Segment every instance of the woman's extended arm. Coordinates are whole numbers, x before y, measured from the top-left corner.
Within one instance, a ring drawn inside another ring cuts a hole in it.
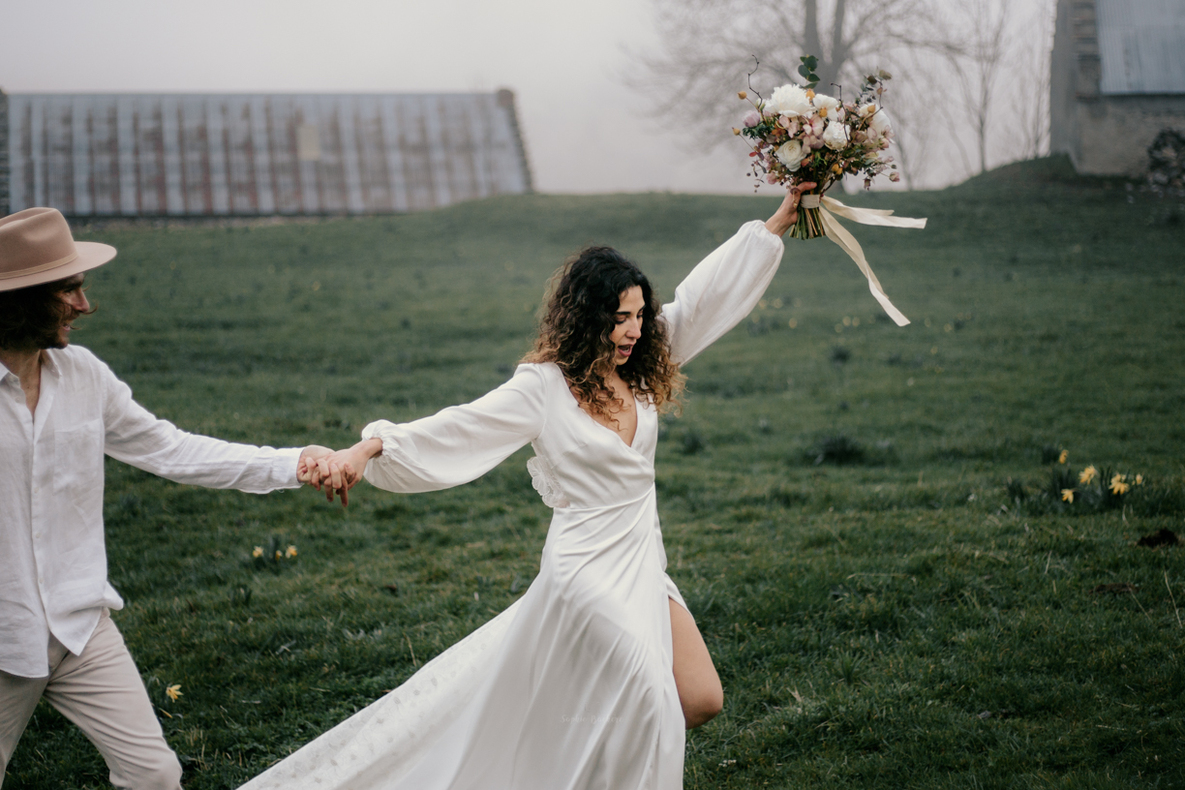
[[[321,460],[309,470],[309,482],[323,491],[331,502],[336,492],[347,502],[348,491],[363,474],[372,484],[390,491],[413,493],[443,489],[476,479],[541,433],[545,419],[546,380],[536,365],[522,365],[510,381],[471,403],[447,408],[429,417],[403,424],[397,424],[382,420],[370,424],[364,429],[362,442]]]

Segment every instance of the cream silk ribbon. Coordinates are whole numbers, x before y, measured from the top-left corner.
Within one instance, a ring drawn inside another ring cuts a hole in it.
[[[899,327],[911,323],[890,301],[866,260],[861,247],[854,237],[840,224],[835,215],[849,219],[860,224],[890,227],[923,229],[927,219],[892,217],[893,211],[849,207],[835,199],[815,194],[806,194],[801,197],[800,206],[804,208],[818,208],[820,216],[826,235],[852,258],[866,277],[872,294]]]

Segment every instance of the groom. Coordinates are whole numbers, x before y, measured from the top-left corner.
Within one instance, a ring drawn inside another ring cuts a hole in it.
[[[55,209],[31,208],[0,219],[0,482],[5,490],[0,516],[0,786],[10,757],[39,699],[43,697],[83,730],[105,758],[112,783],[118,788],[177,790],[182,767],[165,741],[139,673],[108,611],[124,604],[108,581],[102,515],[104,454],[178,482],[257,493],[298,486],[298,467],[330,452],[324,447],[277,449],[236,444],[187,433],[149,413],[132,399],[131,389],[87,349],[69,345],[75,318],[93,312],[83,289],[85,272],[112,260],[116,249],[104,244],[74,241],[64,217]]]

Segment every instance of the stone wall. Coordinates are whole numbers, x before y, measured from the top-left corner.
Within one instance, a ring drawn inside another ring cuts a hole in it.
[[[1169,127],[1185,134],[1185,95],[1105,95],[1094,99],[1081,99],[1076,102],[1071,120],[1077,127],[1077,150],[1068,152],[1078,172],[1085,174],[1141,177],[1148,171],[1147,149],[1162,130]]]
[[[1059,0],[1054,45],[1051,59],[1050,134],[1051,153],[1067,153],[1079,174],[1139,177],[1147,172],[1148,162],[1147,149],[1161,131],[1169,127],[1185,133],[1185,94],[1105,94],[1100,91],[1101,65],[1094,0]]]

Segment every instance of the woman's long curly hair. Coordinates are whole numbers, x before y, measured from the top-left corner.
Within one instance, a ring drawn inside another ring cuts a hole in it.
[[[606,379],[615,369],[636,396],[645,398],[660,410],[677,405],[685,380],[671,357],[671,348],[665,324],[657,320],[661,308],[648,280],[638,267],[611,247],[589,246],[568,260],[549,280],[549,296],[541,313],[539,334],[532,351],[524,358],[524,362],[553,362],[560,368],[575,396],[592,414],[607,417],[625,405],[606,383]],[[634,286],[641,287],[644,300],[641,334],[628,361],[618,367],[615,362],[616,347],[609,339],[616,327],[615,313],[619,310],[621,295]]]

